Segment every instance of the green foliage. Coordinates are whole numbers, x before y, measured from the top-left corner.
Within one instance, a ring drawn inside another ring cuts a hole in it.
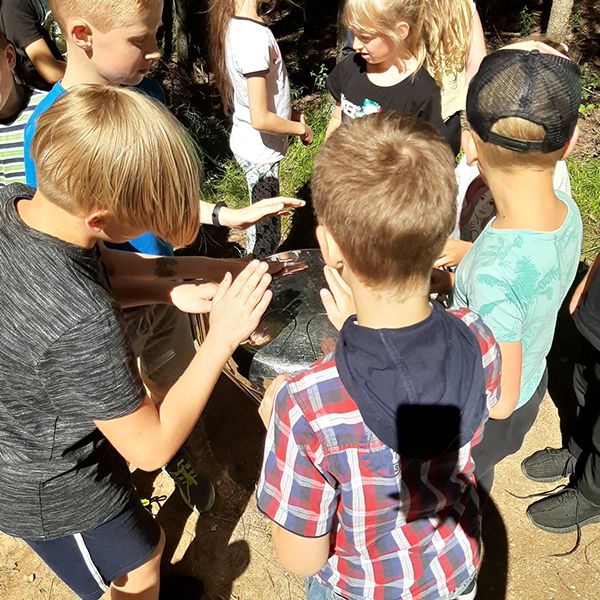
[[[531,11],[528,6],[524,6],[519,14],[519,29],[522,36],[527,36],[531,34],[534,29],[536,24],[534,15]]]
[[[313,78],[314,82],[313,87],[313,91],[320,92],[326,92],[326,82],[328,74],[325,64],[321,63],[317,71],[311,71],[310,74]]]
[[[584,64],[581,68],[582,94],[582,99],[584,103],[586,103],[591,100],[598,99],[600,96],[600,71],[599,71],[589,64]]]
[[[591,103],[584,104],[582,103],[579,107],[579,113],[581,117],[585,119],[591,116],[592,112],[598,107],[595,104]]]
[[[570,157],[567,162],[571,180],[572,194],[580,209],[584,226],[584,239],[582,253],[584,257],[593,258],[600,250],[600,159],[592,158],[585,160]]]

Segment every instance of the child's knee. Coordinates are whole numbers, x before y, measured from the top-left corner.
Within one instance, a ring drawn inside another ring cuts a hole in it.
[[[152,588],[158,586],[160,575],[160,564],[162,555],[165,545],[165,536],[164,531],[160,527],[160,537],[157,545],[154,551],[147,561],[133,570],[112,582],[111,587],[116,591],[131,595],[139,594]]]

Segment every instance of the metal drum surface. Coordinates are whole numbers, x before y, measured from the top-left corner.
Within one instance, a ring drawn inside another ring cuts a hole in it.
[[[249,340],[238,348],[224,370],[226,374],[258,401],[271,381],[280,373],[290,373],[305,369],[317,360],[334,349],[338,333],[328,320],[319,295],[320,289],[326,286],[323,270],[324,265],[320,251],[313,249],[284,252],[275,255],[267,259],[282,262],[284,267],[283,273],[275,276],[270,288],[273,292],[273,299],[256,331]],[[206,319],[196,319],[197,338],[203,339],[206,329]]]

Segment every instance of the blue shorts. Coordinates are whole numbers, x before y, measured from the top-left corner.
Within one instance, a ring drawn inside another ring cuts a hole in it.
[[[94,529],[79,533],[51,540],[24,540],[39,556],[55,574],[83,600],[97,600],[109,589],[110,583],[147,562],[156,549],[160,539],[160,528],[151,515],[142,505],[138,497],[134,497],[124,510],[117,516]]]

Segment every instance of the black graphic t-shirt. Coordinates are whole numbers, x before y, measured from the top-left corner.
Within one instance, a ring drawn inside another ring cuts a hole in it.
[[[48,6],[47,0],[0,0],[0,28],[5,34],[7,38],[16,48],[18,57],[17,71],[23,80],[29,85],[38,89],[49,90],[52,86],[46,82],[36,70],[25,52],[25,48],[40,39],[44,39],[55,59],[63,58],[55,42],[53,35],[57,33],[57,27]]]
[[[442,124],[440,91],[434,80],[424,68],[395,85],[385,87],[376,85],[369,80],[366,67],[366,61],[357,53],[351,53],[336,66],[327,79],[327,88],[335,100],[340,103],[343,121],[387,110],[392,110],[413,115],[430,123],[441,131]]]

